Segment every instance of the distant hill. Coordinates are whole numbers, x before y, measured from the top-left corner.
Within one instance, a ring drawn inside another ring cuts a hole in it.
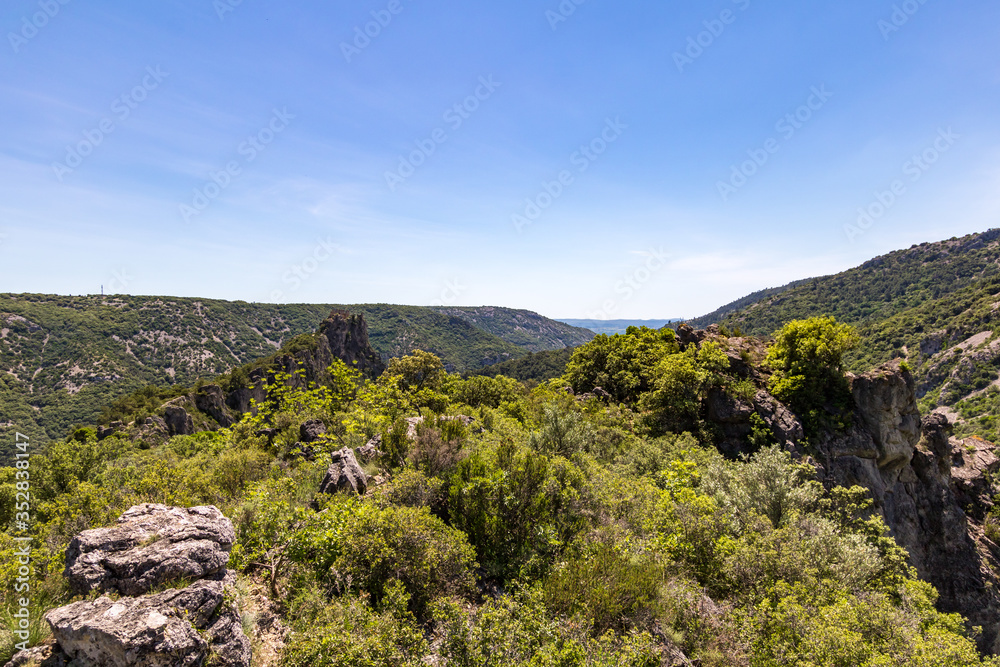
[[[790,320],[828,314],[858,327],[865,341],[849,360],[854,370],[863,370],[896,357],[906,359],[914,372],[923,411],[942,410],[958,422],[959,435],[975,434],[994,441],[1000,440],[1000,229],[934,243],[925,243],[882,256],[840,274],[801,281],[759,298],[747,297],[744,308],[717,318],[713,314],[694,321],[703,326],[715,322],[750,335],[769,336]]]
[[[366,314],[372,346],[385,359],[423,348],[440,356],[450,370],[464,372],[523,356],[534,349],[553,349],[563,340],[555,332],[572,343],[589,335],[526,311],[494,310],[493,320],[445,314],[429,308],[380,304],[341,306],[334,304],[304,304],[278,305],[176,297],[89,296],[75,297],[29,294],[0,294],[0,438],[13,427],[39,441],[63,436],[72,425],[93,420],[104,405],[143,386],[193,382],[198,377],[212,377],[271,354],[297,335],[312,333],[335,307]],[[495,326],[500,322],[521,320],[532,326]]]
[[[678,319],[666,320],[605,320],[583,319],[561,319],[557,321],[576,327],[587,329],[597,334],[605,334],[609,335],[624,334],[629,326],[645,327],[659,329],[670,324],[678,323],[682,321]]]
[[[474,326],[497,336],[506,341],[533,352],[538,352],[579,346],[595,338],[593,330],[563,321],[551,320],[531,311],[483,306],[485,307],[442,307],[433,309],[440,313],[465,320]]]

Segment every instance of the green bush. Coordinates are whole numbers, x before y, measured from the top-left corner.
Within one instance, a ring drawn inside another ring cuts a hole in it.
[[[426,508],[378,506],[349,499],[333,498],[322,513],[307,519],[292,538],[288,553],[294,561],[310,568],[316,577],[330,587],[349,582],[348,588],[364,592],[378,608],[394,581],[401,582],[409,597],[411,610],[422,618],[429,601],[438,596],[467,596],[474,591],[473,571],[476,567],[475,553],[462,533],[446,525]]]
[[[647,556],[629,554],[615,544],[599,543],[590,546],[580,555],[551,573],[545,583],[545,605],[552,612],[568,617],[580,614],[592,623],[594,631],[599,635],[611,630],[622,633],[635,629],[651,629],[662,609],[658,594],[664,579],[662,568]]]
[[[566,459],[548,457],[506,442],[494,450],[480,450],[460,463],[450,482],[448,496],[450,523],[466,534],[478,553],[480,562],[489,578],[502,582],[512,580],[524,567],[541,568],[586,526],[581,499],[581,491],[584,481],[578,469]]]

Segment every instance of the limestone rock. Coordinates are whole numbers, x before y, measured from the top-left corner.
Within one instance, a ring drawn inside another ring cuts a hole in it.
[[[366,462],[374,459],[382,454],[380,448],[382,444],[382,435],[376,435],[363,446],[357,450],[357,455]]]
[[[344,491],[350,492],[356,495],[364,495],[367,491],[369,479],[367,475],[358,463],[353,451],[348,447],[332,454],[332,462],[320,488],[321,493],[331,494]]]
[[[232,523],[213,507],[176,508],[163,505],[146,504],[131,508],[120,517],[117,526],[84,531],[72,539],[67,550],[67,563],[65,573],[74,592],[84,594],[95,589],[116,591],[123,595],[141,595],[160,585],[183,578],[196,579],[225,571],[235,534]]]
[[[107,597],[76,603],[50,611],[45,617],[61,650],[80,665],[108,667],[180,667],[201,665],[211,653],[215,664],[230,667],[249,667],[251,655],[250,642],[243,633],[237,611],[224,603],[224,584],[220,581],[200,581],[186,588],[169,590],[158,594],[139,598],[127,597],[115,601]]]
[[[754,402],[756,412],[764,421],[771,430],[776,440],[781,444],[793,444],[805,438],[804,428],[797,416],[775,398],[765,391],[761,390],[757,393]]]
[[[221,387],[217,385],[205,385],[195,394],[194,399],[197,409],[212,417],[222,428],[227,428],[233,425],[235,421],[226,408],[226,404],[225,395]]]

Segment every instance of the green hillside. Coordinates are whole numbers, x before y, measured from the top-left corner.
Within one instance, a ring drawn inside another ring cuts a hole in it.
[[[579,346],[592,340],[595,335],[593,331],[543,317],[531,311],[491,307],[448,307],[434,309],[441,313],[462,319],[476,327],[482,329],[532,352],[539,352]]]
[[[573,347],[562,349],[531,353],[525,356],[485,367],[471,374],[494,377],[501,375],[524,382],[533,381],[540,382],[562,376],[572,355]]]
[[[561,339],[556,332],[575,345],[586,334],[526,311],[493,310],[499,315],[484,323],[422,307],[377,305],[294,304],[277,305],[190,298],[134,296],[61,296],[26,294],[0,294],[0,435],[15,428],[37,440],[61,437],[75,424],[91,421],[105,404],[143,386],[191,382],[200,377],[214,376],[273,353],[295,336],[313,332],[334,307],[365,313],[373,346],[385,359],[422,349],[438,354],[450,371],[465,372],[521,356],[530,350],[559,348]],[[517,319],[533,323],[531,327],[513,326]]]
[[[924,412],[943,411],[956,423],[959,435],[978,435],[989,440],[1000,440],[1000,299],[1000,229],[916,246],[873,259],[861,266],[836,275],[808,280],[756,301],[729,316],[699,318],[698,325],[718,323],[750,335],[768,336],[788,321],[826,314],[858,327],[865,343],[846,360],[858,372],[894,358],[904,358],[914,371]]]
[[[841,321],[862,325],[879,322],[906,310],[949,295],[1000,273],[999,229],[982,233],[935,243],[925,243],[870,260],[859,267],[834,275],[802,281],[792,288],[767,297],[737,312],[718,319],[728,324],[736,324],[748,335],[770,335],[786,322],[820,313],[834,316]]]

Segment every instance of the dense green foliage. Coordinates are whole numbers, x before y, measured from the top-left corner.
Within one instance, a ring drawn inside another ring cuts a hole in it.
[[[775,372],[770,381],[770,389],[775,396],[789,405],[803,420],[811,433],[832,428],[842,429],[847,426],[851,400],[850,390],[843,372],[843,356],[860,344],[856,331],[848,325],[838,324],[834,318],[826,317],[788,322],[775,336],[775,340],[767,355],[766,363]]]
[[[312,667],[452,665],[456,666],[653,667],[683,653],[703,666],[997,666],[980,658],[961,618],[934,610],[935,590],[918,580],[859,489],[823,489],[813,469],[776,447],[764,447],[749,460],[727,461],[715,451],[696,406],[713,388],[742,392],[723,343],[710,342],[680,350],[672,332],[634,329],[623,336],[600,336],[575,352],[565,378],[528,387],[511,378],[451,375],[436,356],[421,351],[394,360],[379,378],[367,378],[337,361],[322,384],[307,385],[277,373],[256,413],[223,431],[175,437],[157,445],[116,435],[99,442],[93,429],[81,429],[65,440],[54,440],[31,460],[35,562],[33,616],[72,599],[62,580],[63,554],[73,534],[109,523],[135,503],[214,504],[233,520],[238,536],[229,562],[243,581],[261,581],[291,629],[280,664]],[[846,329],[826,319],[786,328],[769,357],[778,377],[832,378],[852,337]],[[383,455],[366,466],[385,480],[364,497],[316,494],[332,450],[361,445],[381,434]],[[0,471],[0,587],[0,610],[12,606],[15,469]],[[312,418],[324,421],[329,434],[313,445],[314,463],[298,455],[298,426]],[[570,384],[581,392],[602,386],[617,399],[571,396]],[[4,660],[11,651],[13,636],[0,631]],[[412,434],[403,418],[424,417]],[[149,401],[169,395],[148,390]]]

